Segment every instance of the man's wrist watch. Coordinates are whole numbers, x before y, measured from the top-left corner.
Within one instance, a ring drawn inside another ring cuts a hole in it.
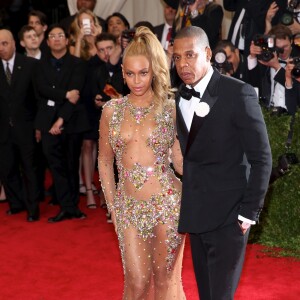
[[[190,15],[192,19],[196,18],[199,14],[199,13],[198,9],[194,9],[196,10],[191,11]]]
[[[240,225],[243,229],[247,229],[250,228],[251,224],[244,221],[238,220],[238,221]]]

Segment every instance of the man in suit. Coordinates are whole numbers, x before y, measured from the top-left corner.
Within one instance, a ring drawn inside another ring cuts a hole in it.
[[[54,183],[55,193],[61,209],[57,215],[48,219],[50,223],[57,222],[73,218],[78,218],[82,219],[87,216],[78,209],[79,197],[79,159],[82,141],[82,133],[90,128],[89,126],[84,106],[80,100],[80,92],[84,85],[86,73],[86,65],[84,61],[74,56],[70,55],[67,49],[68,39],[62,27],[54,25],[48,31],[47,42],[51,52],[45,58],[41,60],[37,70],[36,79],[36,87],[40,102],[36,120],[36,128],[41,131],[41,136],[44,153],[47,159],[49,167],[51,171]]]
[[[236,79],[222,75],[211,67],[210,59],[212,54],[206,33],[199,27],[190,26],[183,29],[176,35],[174,42],[174,52],[173,56],[178,74],[184,82],[176,96],[177,112],[177,129],[182,152],[184,156],[183,171],[183,184],[182,199],[179,226],[179,232],[190,232],[191,247],[195,273],[201,300],[208,300],[233,299],[242,268],[247,241],[251,225],[257,223],[267,189],[271,170],[271,153],[265,125],[256,94],[253,87]],[[251,166],[248,182],[246,178],[246,167],[243,163],[244,153]]]
[[[38,194],[37,179],[35,157],[35,147],[34,120],[36,112],[36,101],[33,84],[35,65],[35,60],[16,53],[16,46],[11,32],[7,30],[0,30],[0,56],[1,60],[0,67],[0,179],[4,186],[10,209],[6,212],[9,214],[15,214],[27,209],[28,213],[27,220],[31,222],[39,220]],[[23,177],[21,176],[21,170]]]
[[[165,23],[159,25],[154,28],[154,32],[161,43],[164,49],[166,50],[168,49],[168,45],[172,37],[172,30],[173,24],[176,14],[179,3],[179,1],[166,0],[162,3],[164,8],[164,13]]]

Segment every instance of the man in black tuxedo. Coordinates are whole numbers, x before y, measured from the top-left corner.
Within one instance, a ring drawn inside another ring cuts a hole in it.
[[[26,209],[28,210],[28,215],[27,220],[31,222],[39,220],[38,191],[35,157],[35,145],[34,122],[36,111],[36,99],[34,93],[34,87],[33,83],[36,64],[36,60],[29,58],[17,53],[14,39],[11,32],[7,30],[0,30],[0,56],[1,60],[0,67],[0,179],[4,186],[10,209],[6,213],[14,214]],[[24,176],[21,176],[21,171]]]
[[[271,153],[265,125],[256,94],[253,87],[241,81],[222,75],[211,67],[210,59],[212,54],[206,33],[199,27],[190,26],[181,30],[175,37],[173,58],[179,75],[184,83],[176,96],[177,112],[177,129],[182,152],[184,156],[182,201],[179,224],[179,232],[190,232],[191,247],[195,273],[201,300],[208,300],[233,299],[238,283],[242,267],[250,226],[257,223],[267,189],[271,170]],[[244,153],[251,166],[248,182],[246,178],[246,167],[243,163]]]
[[[49,167],[51,171],[54,183],[55,193],[61,209],[56,216],[49,218],[49,222],[53,223],[72,218],[86,218],[85,214],[78,209],[79,197],[79,159],[82,141],[82,133],[89,129],[89,125],[84,106],[80,100],[80,92],[84,85],[86,73],[86,63],[82,60],[74,56],[70,55],[67,49],[68,41],[66,34],[62,27],[54,25],[49,29],[47,40],[50,49],[50,53],[40,60],[36,76],[36,87],[40,102],[36,120],[36,128],[41,131],[41,137],[44,153],[47,159]]]
[[[161,43],[164,49],[166,50],[168,49],[168,45],[170,42],[173,36],[173,25],[177,10],[180,1],[164,0],[163,5],[164,11],[164,15],[165,23],[159,25],[154,27],[154,32]]]

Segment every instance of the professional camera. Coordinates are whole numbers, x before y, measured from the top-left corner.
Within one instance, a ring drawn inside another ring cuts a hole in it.
[[[183,6],[188,5],[192,5],[197,1],[195,0],[182,0],[182,4]]]
[[[282,155],[278,158],[278,162],[277,166],[272,168],[272,170],[269,182],[270,184],[285,174],[289,171],[291,165],[299,163],[299,161],[295,153],[287,153]]]
[[[271,60],[274,56],[274,51],[278,50],[275,46],[275,36],[273,35],[264,35],[258,34],[254,36],[254,44],[262,48],[262,53],[259,55],[257,55],[257,59],[260,60],[267,62]]]
[[[288,26],[294,23],[294,19],[297,19],[297,16],[300,11],[300,7],[299,9],[298,7],[300,3],[300,0],[291,0],[288,5],[288,6],[286,10],[283,14],[281,18],[281,23],[284,25]]]
[[[292,64],[293,63],[295,65],[291,72],[292,76],[296,78],[299,78],[300,76],[300,57],[294,57],[293,60]]]
[[[221,74],[225,74],[225,75],[231,72],[233,72],[233,67],[232,63],[228,62],[226,53],[225,51],[221,49],[214,54],[212,66],[216,68]]]

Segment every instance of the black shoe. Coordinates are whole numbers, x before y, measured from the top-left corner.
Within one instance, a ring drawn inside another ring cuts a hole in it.
[[[48,203],[48,205],[54,206],[55,205],[59,205],[58,201],[56,199],[52,198]]]
[[[84,219],[88,216],[86,214],[82,212],[78,209],[77,211],[76,209],[76,211],[73,215],[74,218],[80,219]]]
[[[49,223],[54,223],[59,222],[65,220],[71,219],[75,216],[74,215],[66,211],[60,211],[56,216],[52,217],[51,216],[48,220]]]
[[[30,222],[40,221],[39,220],[39,214],[34,214],[36,215],[30,215],[27,217],[27,221]]]
[[[12,215],[17,214],[21,212],[25,211],[25,208],[12,208],[6,211],[7,216],[8,215]]]

